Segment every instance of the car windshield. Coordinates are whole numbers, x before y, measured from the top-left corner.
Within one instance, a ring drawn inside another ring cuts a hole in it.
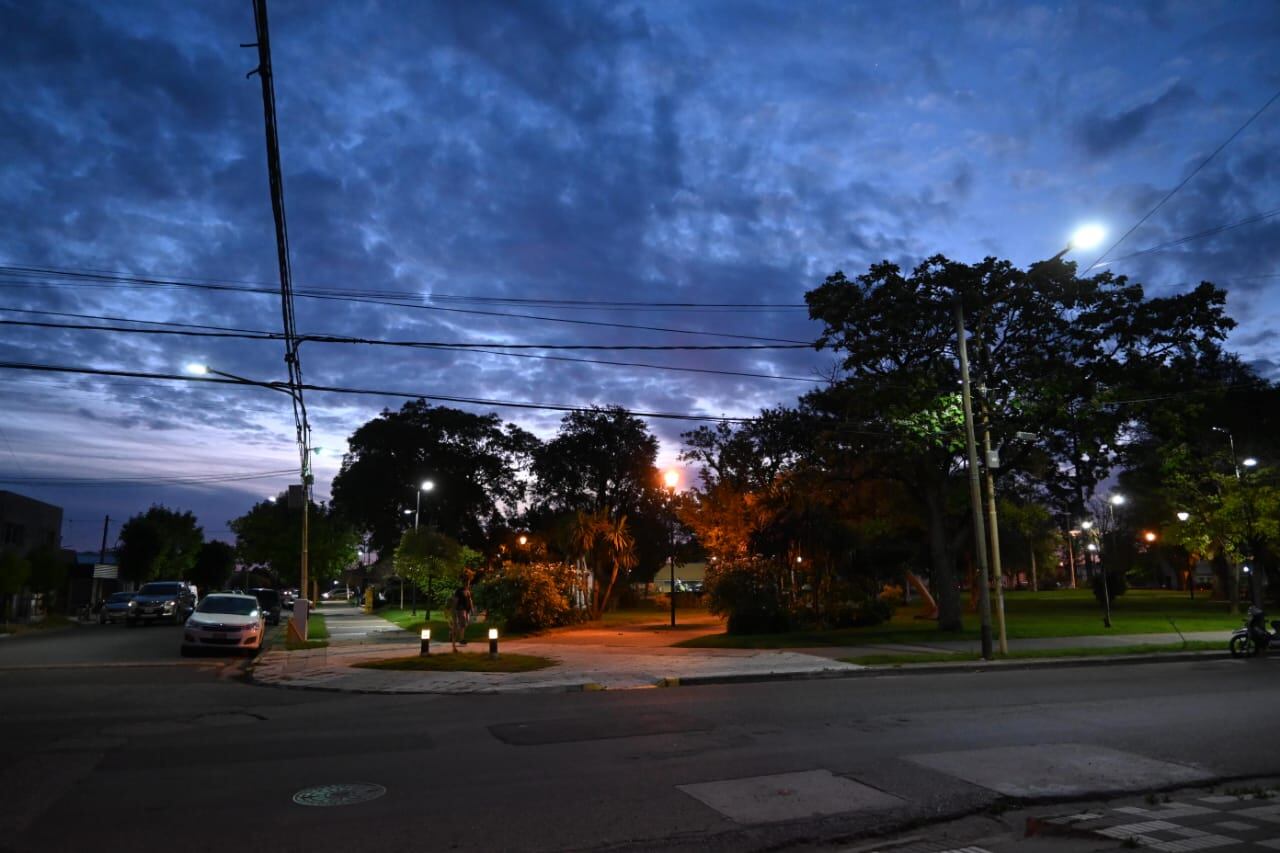
[[[175,583],[147,583],[140,588],[138,595],[177,595],[180,590],[179,584]]]
[[[258,608],[258,602],[253,599],[240,596],[227,596],[211,595],[202,600],[196,609],[199,613],[213,613],[247,615],[251,614]]]
[[[112,603],[122,603],[131,600],[135,594],[128,592],[119,592],[111,595],[107,602]]]

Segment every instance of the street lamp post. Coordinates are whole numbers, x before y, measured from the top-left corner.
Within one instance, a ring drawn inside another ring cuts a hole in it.
[[[670,593],[671,603],[670,624],[673,629],[676,625],[676,602],[675,563],[675,544],[674,501],[675,489],[679,481],[679,473],[674,469],[669,469],[663,474],[664,483],[668,493],[668,505],[672,516],[669,520],[669,527]]]
[[[421,506],[421,497],[424,492],[431,492],[434,488],[434,482],[428,479],[423,481],[416,491],[416,503],[414,513],[414,531],[418,531]],[[432,590],[432,578],[429,572],[428,577],[428,603],[427,608],[428,622],[430,614],[430,601]],[[411,591],[411,601],[412,615],[416,615],[416,582]]]
[[[1232,463],[1236,480],[1241,480],[1241,473],[1239,464],[1237,462],[1234,444],[1233,434],[1228,429],[1220,427],[1212,426],[1211,430],[1225,434],[1228,438]]]

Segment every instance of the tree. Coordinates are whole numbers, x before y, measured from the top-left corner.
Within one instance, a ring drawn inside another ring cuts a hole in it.
[[[428,524],[472,547],[483,550],[490,537],[486,526],[510,513],[524,496],[525,485],[520,476],[538,442],[533,435],[513,425],[504,425],[496,415],[478,415],[446,407],[433,407],[424,400],[407,402],[398,412],[389,410],[358,428],[349,440],[349,449],[333,485],[334,506],[360,530],[369,534],[370,548],[390,554],[413,519],[404,512],[414,513],[421,498],[421,524]],[[429,494],[418,494],[421,483],[429,478],[435,486]]]
[[[534,451],[532,468],[539,490],[536,500],[540,508],[554,512],[574,511],[605,512],[611,516],[634,515],[640,510],[644,496],[658,488],[655,466],[659,444],[643,421],[617,406],[570,413],[564,417],[557,435]]]
[[[274,501],[263,501],[255,505],[244,515],[229,522],[229,527],[236,535],[236,554],[245,567],[263,567],[269,569],[281,583],[291,585],[300,582],[301,556],[301,508],[290,508],[283,497]],[[342,571],[356,561],[360,537],[353,527],[327,504],[310,504],[308,520],[308,574],[315,590],[339,577]]]
[[[194,565],[188,574],[188,579],[193,582],[202,593],[225,588],[233,573],[236,563],[236,550],[233,545],[219,540],[212,540],[203,544],[198,554]]]
[[[203,530],[197,525],[195,516],[189,511],[180,513],[155,504],[145,513],[133,516],[121,527],[117,556],[121,578],[141,584],[156,578],[183,578],[192,567],[203,541]]]
[[[30,573],[27,583],[32,592],[55,596],[65,587],[71,564],[66,553],[52,544],[47,544],[36,547],[28,554],[27,559],[30,566]]]
[[[462,545],[447,535],[427,528],[405,531],[394,555],[394,563],[397,574],[410,580],[420,589],[425,590],[428,609],[441,605],[453,589],[462,585],[464,572],[475,568],[481,556],[477,551]]]
[[[1075,471],[1069,501],[1081,512],[1084,500],[1115,460],[1130,414],[1112,404],[1131,390],[1169,387],[1187,365],[1214,358],[1231,322],[1223,313],[1225,294],[1207,283],[1174,298],[1146,299],[1141,287],[1109,273],[1077,279],[1074,265],[1052,260],[1023,271],[992,257],[970,266],[936,255],[905,276],[896,264],[882,262],[852,281],[838,272],[805,296],[812,317],[825,325],[817,346],[841,353],[840,374],[832,385],[809,394],[802,404],[826,421],[822,440],[831,448],[862,458],[868,475],[901,481],[916,499],[928,531],[932,584],[939,603],[939,628],[952,631],[963,627],[954,565],[970,535],[963,476],[966,466],[957,385],[955,306],[959,301],[967,314],[978,418],[990,427],[994,446],[1005,450],[1000,475],[1005,480],[1027,470],[1034,456],[1044,456]],[[1036,444],[1018,445],[1012,440],[1019,431],[1037,435]]]
[[[7,624],[9,614],[13,607],[13,597],[19,593],[25,585],[30,574],[30,563],[15,550],[0,547],[0,596],[4,596],[0,601],[0,620]]]

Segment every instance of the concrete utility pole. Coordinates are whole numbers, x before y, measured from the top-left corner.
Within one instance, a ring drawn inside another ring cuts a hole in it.
[[[958,293],[954,300],[954,314],[958,338],[958,353],[961,369],[963,410],[965,426],[974,539],[979,568],[979,603],[981,626],[981,655],[984,660],[991,660],[993,656],[991,614],[989,591],[989,577],[985,534],[983,528],[981,487],[980,483],[972,405],[964,314],[961,300]]]

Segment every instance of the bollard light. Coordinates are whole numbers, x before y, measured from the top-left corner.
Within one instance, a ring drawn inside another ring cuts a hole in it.
[[[430,629],[422,629],[420,633],[420,638],[421,642],[420,649],[420,656],[429,656],[430,652],[429,646],[430,640]]]
[[[491,657],[497,657],[498,653],[498,630],[495,628],[488,629],[489,653]]]

